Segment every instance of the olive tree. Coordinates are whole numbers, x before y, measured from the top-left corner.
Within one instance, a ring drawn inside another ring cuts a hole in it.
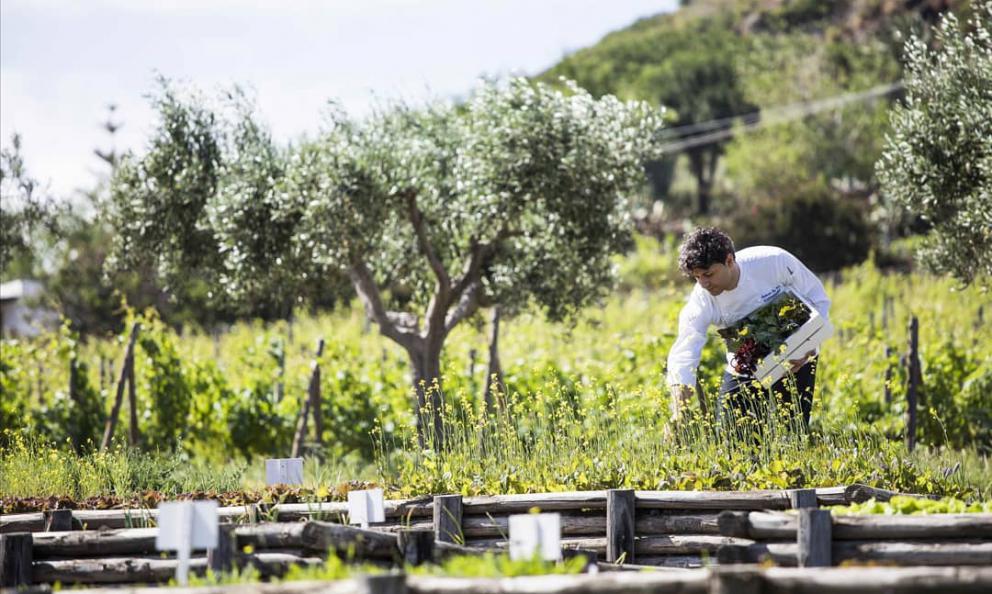
[[[187,265],[212,269],[225,294],[243,298],[269,286],[290,290],[309,277],[338,271],[346,273],[370,321],[409,355],[421,439],[439,448],[443,437],[440,357],[449,332],[483,307],[499,304],[511,308],[537,305],[553,320],[565,319],[602,296],[612,281],[611,255],[627,250],[631,242],[625,199],[643,183],[643,162],[653,156],[662,122],[661,111],[644,103],[624,103],[611,96],[596,99],[573,85],[562,91],[521,79],[483,85],[461,105],[435,104],[416,109],[394,104],[358,121],[334,111],[319,138],[279,151],[244,110],[223,126],[199,107],[172,102],[167,106],[188,115],[176,119],[160,108],[164,123],[175,119],[188,130],[156,145],[141,160],[130,161],[131,179],[122,175],[119,195],[123,251],[150,245],[168,273]],[[161,183],[149,185],[142,171],[160,159],[174,163]],[[186,194],[177,188],[188,175],[196,189]],[[200,129],[213,130],[208,140],[194,141]],[[195,178],[208,170],[209,184]],[[194,155],[203,146],[203,163]]]
[[[38,182],[28,174],[21,151],[21,137],[15,133],[11,139],[11,146],[0,150],[0,273],[7,273],[15,260],[25,258],[30,261],[40,260],[40,256],[34,253],[39,246],[36,237],[41,231],[57,237],[59,233],[58,219],[64,209],[49,196],[40,191]],[[19,269],[18,273],[30,272]]]
[[[932,227],[919,254],[924,263],[936,272],[948,272],[964,282],[972,282],[979,274],[992,275],[992,157],[992,3],[986,0],[977,8],[968,33],[963,33],[955,16],[948,14],[936,31],[935,49],[931,49],[918,37],[911,38],[906,45],[906,95],[903,105],[895,107],[892,118],[893,129],[877,167],[883,193],[897,205],[924,218]]]

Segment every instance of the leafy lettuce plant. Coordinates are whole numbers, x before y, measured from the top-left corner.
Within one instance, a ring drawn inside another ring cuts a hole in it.
[[[753,375],[762,359],[783,346],[787,338],[811,318],[811,312],[807,305],[790,292],[784,292],[774,300],[756,310],[738,322],[717,332],[724,339],[729,352],[733,353],[732,365],[739,374]]]

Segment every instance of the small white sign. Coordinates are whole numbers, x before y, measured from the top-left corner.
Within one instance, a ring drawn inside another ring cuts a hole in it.
[[[176,551],[179,564],[176,571],[176,579],[182,585],[188,584],[188,572],[191,553],[194,549],[213,549],[217,547],[218,539],[218,506],[216,501],[179,501],[162,503],[158,506],[158,532],[156,538],[156,549],[162,551]]]
[[[385,522],[383,490],[380,488],[368,490],[356,491],[348,491],[349,524],[358,524],[363,528],[367,528],[369,524]]]
[[[544,560],[554,561],[561,560],[561,518],[559,513],[543,513],[539,514],[530,514],[510,515],[509,520],[510,543],[509,551],[512,560],[523,560],[530,559],[537,555]]]
[[[303,481],[303,458],[288,458],[284,459],[266,459],[266,481],[267,485],[283,484],[288,485],[302,485]]]

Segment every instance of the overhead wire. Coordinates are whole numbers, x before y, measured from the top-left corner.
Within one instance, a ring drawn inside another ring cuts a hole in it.
[[[761,128],[807,117],[821,112],[835,109],[851,103],[873,100],[904,90],[904,84],[900,81],[879,85],[865,91],[844,94],[813,101],[794,103],[740,115],[680,126],[666,130],[664,134],[679,136],[677,140],[663,144],[659,149],[665,154],[677,153],[692,148],[726,140],[739,133],[751,132]],[[707,133],[694,134],[707,130],[715,130]]]

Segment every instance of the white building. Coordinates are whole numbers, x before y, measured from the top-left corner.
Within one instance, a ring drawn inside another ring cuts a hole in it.
[[[43,285],[38,281],[26,279],[19,279],[0,284],[0,333],[6,338],[28,337],[37,335],[48,329],[56,328],[60,320],[58,314],[41,303],[45,293]]]

